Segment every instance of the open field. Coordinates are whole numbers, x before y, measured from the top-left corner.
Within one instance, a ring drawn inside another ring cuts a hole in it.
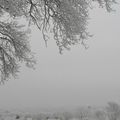
[[[79,107],[78,109],[74,110],[70,110],[64,111],[66,110],[61,111],[49,112],[32,113],[26,112],[4,111],[1,110],[0,113],[0,120],[120,120],[120,107],[117,103],[111,102],[110,101],[106,107],[90,107],[92,106],[84,107]]]

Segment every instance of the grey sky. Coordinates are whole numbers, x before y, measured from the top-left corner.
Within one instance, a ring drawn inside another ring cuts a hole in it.
[[[89,49],[85,50],[83,46],[79,45],[71,47],[71,51],[64,51],[64,54],[62,55],[59,54],[54,40],[50,39],[48,42],[48,47],[46,48],[43,40],[41,35],[39,31],[34,28],[33,33],[31,40],[31,44],[33,52],[36,52],[36,57],[37,61],[36,70],[31,70],[25,67],[21,67],[21,71],[19,74],[19,79],[8,81],[5,85],[0,87],[0,104],[1,108],[8,109],[13,108],[11,109],[18,108],[16,109],[33,108],[40,109],[44,108],[59,107],[63,106],[67,107],[69,106],[73,107],[81,105],[103,105],[110,101],[120,101],[120,92],[119,94],[120,88],[120,9],[117,8],[116,13],[108,13],[101,9],[96,8],[91,11],[88,29],[94,36],[88,40]]]

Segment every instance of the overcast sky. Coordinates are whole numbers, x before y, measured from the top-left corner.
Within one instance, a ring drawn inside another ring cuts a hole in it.
[[[36,53],[35,56],[37,60],[36,70],[32,70],[25,67],[20,68],[21,72],[19,74],[19,79],[7,81],[5,85],[0,86],[0,109],[21,109],[32,108],[37,109],[50,108],[54,107],[57,108],[65,106],[66,107],[74,107],[82,105],[105,105],[109,101],[120,101],[120,41],[120,10],[118,6],[116,8],[116,13],[108,13],[101,9],[95,8],[91,11],[88,29],[94,36],[88,40],[89,49],[85,50],[83,46],[79,45],[71,47],[71,51],[64,51],[64,54],[62,55],[59,54],[58,49],[53,39],[48,40],[48,47],[46,48],[40,32],[34,28],[31,40],[31,45],[32,51]]]

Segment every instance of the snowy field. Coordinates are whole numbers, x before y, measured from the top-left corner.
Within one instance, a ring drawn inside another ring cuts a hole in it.
[[[0,120],[120,120],[120,107],[117,103],[111,102],[110,101],[106,107],[93,107],[89,106],[85,107],[80,107],[74,110],[61,111],[57,112],[59,111],[51,112],[46,112],[40,113],[42,112],[34,113],[24,112],[2,111],[1,109],[0,114]]]

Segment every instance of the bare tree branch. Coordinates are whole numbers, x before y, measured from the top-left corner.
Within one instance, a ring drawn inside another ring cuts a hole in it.
[[[61,55],[64,49],[70,50],[71,45],[81,44],[87,48],[87,46],[84,42],[91,36],[87,30],[89,15],[89,8],[90,10],[92,2],[97,2],[101,7],[106,8],[107,11],[110,12],[113,10],[112,5],[117,2],[114,0],[0,0],[0,65],[1,77],[1,81],[7,80],[11,75],[15,76],[18,71],[19,67],[19,62],[26,62],[26,66],[33,67],[33,63],[35,63],[33,59],[33,56],[31,52],[26,31],[20,31],[21,27],[16,23],[14,21],[22,16],[24,16],[28,22],[29,20],[30,26],[33,22],[43,34],[43,38],[45,41],[46,47],[47,45],[47,41],[50,39],[49,34],[52,30],[54,39],[60,51]],[[1,15],[8,13],[11,20],[12,18],[12,22],[7,21],[1,21]]]

